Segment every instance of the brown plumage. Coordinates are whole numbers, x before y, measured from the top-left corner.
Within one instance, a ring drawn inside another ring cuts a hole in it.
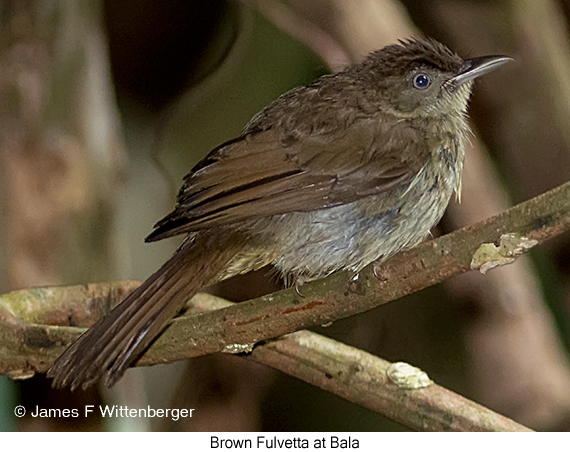
[[[509,60],[505,57],[486,57],[465,61],[438,42],[428,39],[405,41],[370,54],[363,62],[288,92],[255,116],[241,136],[216,148],[186,176],[175,210],[158,224],[146,240],[151,241],[186,233],[185,241],[172,258],[121,303],[66,350],[49,371],[55,386],[87,387],[105,374],[106,385],[114,384],[184,304],[204,285],[272,263],[287,279],[315,279],[339,270],[357,271],[374,260],[387,257],[422,240],[441,217],[453,191],[459,191],[464,152],[464,139],[469,130],[465,116],[472,79]]]

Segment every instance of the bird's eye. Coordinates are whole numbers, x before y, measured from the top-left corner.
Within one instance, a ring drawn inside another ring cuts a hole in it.
[[[413,85],[416,89],[423,90],[427,88],[431,85],[432,79],[431,81],[431,77],[426,74],[422,73],[416,75],[413,79]]]

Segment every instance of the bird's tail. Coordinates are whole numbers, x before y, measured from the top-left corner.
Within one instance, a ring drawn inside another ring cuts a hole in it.
[[[81,336],[58,358],[49,370],[47,376],[53,378],[53,387],[62,387],[70,385],[72,390],[80,386],[84,389],[97,381],[104,374],[107,388],[116,383],[132,363],[146,348],[164,327],[199,289],[213,281],[216,276],[241,249],[235,239],[211,233],[183,245],[162,267],[145,281],[138,288]]]

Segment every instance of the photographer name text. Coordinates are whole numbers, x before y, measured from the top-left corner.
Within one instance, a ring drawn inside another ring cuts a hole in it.
[[[129,408],[128,406],[110,405],[85,405],[83,410],[76,408],[65,409],[53,408],[43,408],[36,406],[34,410],[29,413],[32,417],[39,418],[78,418],[81,416],[88,417],[96,412],[105,418],[168,418],[176,421],[182,418],[192,418],[195,409],[179,409],[175,408],[155,409],[149,406],[146,408]],[[18,417],[23,416],[17,413]]]

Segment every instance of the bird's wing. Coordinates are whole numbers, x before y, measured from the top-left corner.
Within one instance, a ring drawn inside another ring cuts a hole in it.
[[[331,133],[322,132],[296,139],[289,136],[285,137],[273,128],[245,135],[221,146],[213,151],[186,176],[175,210],[157,224],[146,241],[152,241],[175,235],[238,222],[243,220],[293,212],[321,209],[352,202],[364,197],[376,194],[407,182],[418,172],[425,162],[427,155],[418,155],[418,150],[427,149],[421,133],[406,121],[394,122],[390,124],[368,118],[357,120],[344,130]]]

